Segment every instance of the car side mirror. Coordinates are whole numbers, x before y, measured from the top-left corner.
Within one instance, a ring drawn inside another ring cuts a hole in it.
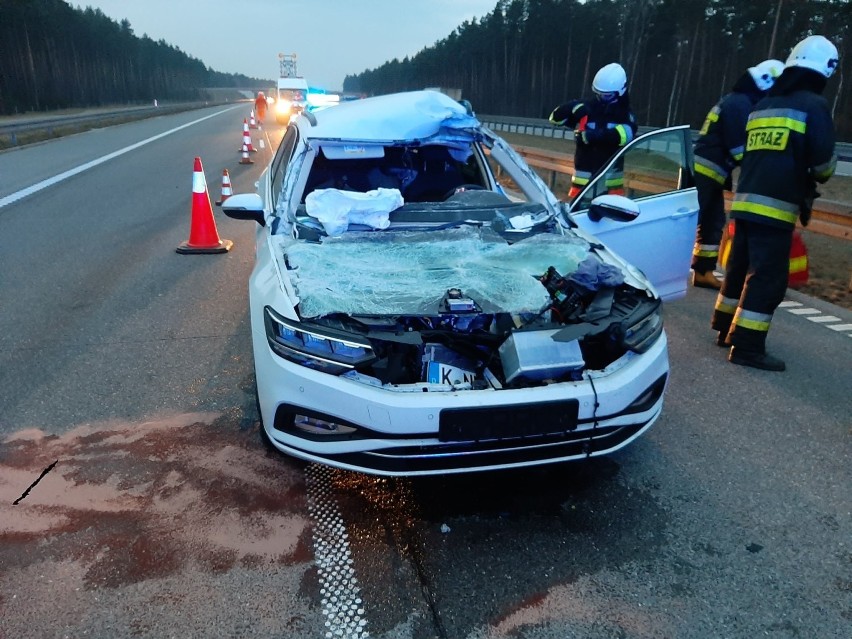
[[[265,221],[262,198],[257,194],[237,194],[228,197],[221,205],[223,213],[230,218],[240,220],[252,220],[265,227]]]
[[[588,213],[588,218],[593,221],[597,222],[604,218],[608,218],[621,222],[629,222],[635,220],[638,216],[640,211],[637,203],[621,195],[601,195],[592,200]]]

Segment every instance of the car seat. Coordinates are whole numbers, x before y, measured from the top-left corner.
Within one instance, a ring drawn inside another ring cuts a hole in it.
[[[464,179],[456,161],[452,159],[446,147],[436,146],[426,146],[418,150],[418,161],[417,175],[404,191],[403,196],[406,201],[420,202],[429,201],[442,201],[448,192],[464,183]]]

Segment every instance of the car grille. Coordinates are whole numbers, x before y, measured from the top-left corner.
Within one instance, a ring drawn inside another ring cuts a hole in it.
[[[448,472],[467,470],[495,468],[506,465],[548,463],[555,459],[581,459],[617,448],[622,443],[633,437],[651,424],[648,422],[626,426],[587,429],[556,436],[543,437],[534,442],[528,439],[459,443],[425,447],[400,447],[371,452],[326,456],[332,463],[337,462],[380,472],[405,474],[443,471]]]

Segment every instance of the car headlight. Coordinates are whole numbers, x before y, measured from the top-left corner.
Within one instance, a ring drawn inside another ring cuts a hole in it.
[[[267,306],[264,310],[264,317],[267,339],[270,348],[280,357],[309,368],[336,375],[342,374],[362,364],[371,362],[376,358],[369,340],[361,336],[337,330],[289,320],[281,316]]]
[[[621,323],[621,342],[628,349],[637,353],[642,353],[648,350],[663,331],[662,308],[660,301],[656,300],[653,304],[644,304],[626,320]]]
[[[283,99],[279,99],[276,103],[275,107],[278,112],[286,112],[290,111],[292,104],[289,100]]]

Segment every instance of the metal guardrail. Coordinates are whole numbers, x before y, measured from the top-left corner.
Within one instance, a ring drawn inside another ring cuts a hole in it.
[[[852,204],[821,199],[816,201],[807,230],[832,237],[852,240]],[[544,137],[573,140],[573,132],[563,127],[558,127],[545,120],[480,116],[479,120],[494,130]],[[574,166],[572,155],[533,147],[515,145],[515,148],[530,166],[549,172],[545,182],[553,189],[557,174],[572,175]],[[733,196],[730,192],[725,192],[727,209]],[[640,132],[652,131],[653,127],[640,127]],[[849,161],[852,165],[852,151],[846,151]],[[852,144],[842,144],[847,149],[852,149]],[[838,154],[843,152],[838,144]]]

